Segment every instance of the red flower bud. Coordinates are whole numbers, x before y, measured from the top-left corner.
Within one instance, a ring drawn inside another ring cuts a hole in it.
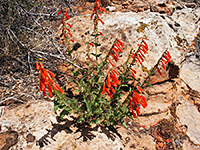
[[[61,10],[57,13],[57,15],[61,15],[59,14],[63,11]]]
[[[110,79],[110,72],[108,72],[107,77],[107,85],[110,89],[111,86]]]
[[[166,70],[165,64],[162,62],[164,61],[161,62],[164,70]]]
[[[159,68],[157,66],[156,68],[157,70],[160,75],[162,75],[162,73],[161,73]]]
[[[40,68],[38,64],[38,62],[36,62],[36,70],[39,70]]]
[[[112,67],[116,67],[115,66],[108,57],[107,59],[110,63],[112,66]]]

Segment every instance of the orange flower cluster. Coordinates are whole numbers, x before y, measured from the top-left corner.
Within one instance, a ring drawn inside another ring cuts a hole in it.
[[[113,87],[117,87],[120,83],[121,85],[121,83],[118,79],[116,75],[120,76],[119,75],[119,74],[114,68],[111,72],[109,71],[107,75],[107,78],[104,82],[102,90],[102,94],[105,94],[105,92],[111,97],[109,98],[113,98],[113,94],[116,92]]]
[[[166,69],[166,68],[165,64],[169,64],[167,63],[171,62],[171,56],[169,52],[170,51],[166,51],[161,61],[162,66],[165,71]],[[157,70],[160,75],[162,75],[162,74],[159,68],[157,66],[156,68]]]
[[[106,10],[101,7],[100,6],[101,3],[100,0],[96,0],[96,4],[93,11],[92,15],[89,17],[93,18],[93,17],[96,13],[97,18],[101,18],[98,16],[102,14],[97,15],[99,14],[97,13],[101,12],[104,12]],[[105,23],[100,19],[98,20],[102,22],[103,25]],[[98,11],[99,11],[99,12],[98,12]]]
[[[100,19],[99,15],[101,15],[100,11],[101,12],[104,12],[106,10],[101,7],[100,6],[101,3],[100,0],[96,0],[96,2],[92,15],[89,17],[93,18],[93,16],[95,16],[94,21],[94,30],[98,29],[97,28],[98,21],[100,21],[104,26],[104,22]]]
[[[121,42],[118,38],[115,43],[113,45],[112,50],[110,54],[111,57],[112,55],[112,57],[115,61],[116,63],[119,59],[117,58],[119,57],[118,53],[121,52],[123,52],[122,48],[124,47],[123,42]],[[107,59],[114,68],[115,66],[109,58],[107,58]]]
[[[138,92],[135,91],[137,90],[133,90],[132,93],[131,97],[129,99],[130,106],[130,110],[131,110],[134,117],[135,119],[136,117],[136,115],[133,110],[133,105],[134,103],[134,107],[138,117],[140,113],[139,104],[144,108],[148,107],[147,106],[147,103],[145,97],[140,95],[141,93],[142,95],[142,89],[141,87],[137,87]],[[137,93],[139,92],[140,94]]]
[[[55,91],[59,90],[61,93],[62,94],[64,93],[62,89],[53,81],[52,77],[55,77],[56,75],[50,71],[45,69],[43,63],[42,65],[41,61],[39,65],[37,61],[36,64],[36,69],[39,70],[40,70],[41,74],[40,85],[40,89],[38,90],[43,91],[43,95],[44,97],[48,96],[46,94],[46,85],[48,90],[49,95],[52,99],[53,95],[52,94],[53,89],[53,87]]]
[[[61,21],[61,22],[63,25],[62,34],[63,32],[64,38],[67,38],[67,35],[65,33],[67,32],[70,37],[72,37],[72,35],[69,28],[72,28],[72,25],[68,23],[65,24],[64,20],[64,16]],[[70,18],[67,12],[68,11],[64,11],[64,15],[67,21],[68,20],[70,19]],[[63,10],[61,10],[56,14],[59,15],[60,15]],[[74,42],[73,38],[72,40],[71,38],[70,41]],[[62,44],[64,44],[64,41],[62,41]]]
[[[131,54],[131,56],[134,60],[135,58],[136,63],[137,61],[142,65],[143,65],[144,59],[145,58],[144,54],[147,54],[149,49],[147,44],[144,40],[143,38],[143,41],[141,45],[138,45],[140,49],[138,51],[136,54],[134,53]],[[137,39],[139,40],[142,38]]]

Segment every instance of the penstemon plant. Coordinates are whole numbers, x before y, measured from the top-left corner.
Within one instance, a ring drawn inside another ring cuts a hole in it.
[[[169,51],[165,50],[161,57],[154,66],[148,71],[148,75],[141,83],[136,77],[137,73],[134,68],[135,64],[143,65],[145,57],[149,50],[146,36],[140,37],[138,40],[139,42],[137,50],[131,49],[128,57],[125,63],[121,65],[120,71],[116,65],[120,59],[119,56],[123,51],[124,44],[118,37],[113,43],[103,61],[99,62],[99,58],[102,55],[98,53],[98,47],[102,45],[98,41],[99,35],[104,36],[98,29],[98,22],[105,23],[99,18],[104,9],[100,7],[100,0],[96,0],[95,6],[91,17],[94,23],[94,28],[92,34],[94,38],[92,42],[89,42],[88,49],[88,59],[86,60],[87,68],[85,69],[76,69],[72,68],[72,75],[75,77],[69,81],[73,82],[78,88],[78,96],[71,98],[67,98],[61,88],[57,88],[49,75],[51,75],[50,70],[44,77],[43,66],[39,67],[42,75],[41,79],[43,91],[47,84],[49,96],[52,96],[52,90],[54,95],[54,109],[56,113],[58,109],[61,110],[60,115],[61,119],[66,115],[73,114],[77,114],[77,123],[82,123],[90,125],[94,124],[98,125],[102,124],[106,126],[111,126],[116,127],[117,124],[120,123],[127,127],[124,121],[125,116],[132,118],[140,115],[140,107],[146,108],[147,106],[145,95],[142,88],[145,84],[150,85],[147,81],[156,71],[160,74],[161,65],[165,70],[167,63],[171,61],[171,57]],[[90,52],[90,46],[95,49],[95,53]],[[92,61],[90,55],[94,55],[95,61]],[[128,84],[130,81],[134,81],[134,84]],[[106,69],[108,65],[111,68]],[[65,29],[62,30],[65,34]],[[64,23],[62,27],[65,27]],[[69,35],[70,32],[67,30]]]

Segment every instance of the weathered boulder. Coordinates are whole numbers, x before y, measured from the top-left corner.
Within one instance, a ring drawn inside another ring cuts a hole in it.
[[[117,135],[111,131],[108,131],[108,129],[94,128],[89,128],[84,126],[79,128],[73,127],[72,120],[66,120],[59,122],[56,119],[56,115],[53,110],[53,102],[42,101],[32,102],[19,106],[10,110],[6,108],[4,114],[0,119],[0,123],[2,126],[2,133],[0,133],[0,148],[5,147],[7,149],[12,146],[15,149],[37,150],[42,149],[50,149],[48,150],[57,149],[63,150],[66,149],[72,150],[76,149],[80,150],[95,149],[100,149],[117,150],[124,149],[123,143]],[[11,126],[12,130],[18,131],[18,133],[13,131],[7,131]]]
[[[178,122],[182,125],[186,125],[187,129],[186,133],[190,139],[190,140],[196,144],[199,144],[200,142],[200,128],[198,128],[200,123],[200,114],[195,106],[184,98],[183,96],[179,96],[178,98],[181,104],[178,105],[176,109],[176,113],[178,117]]]
[[[180,78],[183,79],[186,84],[192,89],[198,92],[200,92],[200,63],[199,59],[198,59],[194,56],[189,56],[191,57],[187,57],[186,61],[184,61],[184,62],[181,69],[180,74]]]
[[[138,37],[145,35],[149,38],[148,44],[150,48],[149,54],[147,54],[144,64],[149,70],[157,61],[160,58],[162,53],[167,49],[169,50],[172,56],[172,60],[179,66],[183,59],[183,51],[179,51],[180,47],[184,46],[194,40],[194,36],[198,33],[199,24],[198,19],[200,16],[200,8],[195,10],[189,9],[176,10],[172,16],[163,15],[158,13],[141,12],[139,13],[128,12],[124,13],[119,12],[103,15],[102,16],[102,20],[106,23],[103,25],[100,24],[99,30],[105,35],[99,38],[100,43],[102,43],[101,47],[99,50],[104,56],[111,46],[112,42],[117,38],[121,39],[125,44],[124,52],[122,56],[122,61],[119,63],[124,63],[129,52],[131,48],[137,49],[137,45],[140,41],[137,41]],[[72,33],[74,36],[74,40],[79,42],[83,46],[79,48],[79,51],[74,55],[79,55],[81,59],[85,59],[87,52],[87,45],[84,44],[87,42],[91,42],[92,40],[91,33],[93,28],[92,21],[88,15],[80,17],[75,17],[69,21],[73,26]],[[82,28],[79,27],[82,26]],[[82,54],[79,53],[82,52]]]

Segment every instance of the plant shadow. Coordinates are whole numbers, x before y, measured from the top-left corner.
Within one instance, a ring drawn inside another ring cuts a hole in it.
[[[67,119],[61,120],[57,115],[57,122],[59,123],[52,123],[51,121],[52,127],[52,129],[46,129],[48,132],[39,139],[36,141],[36,145],[37,145],[41,148],[50,144],[51,144],[52,139],[53,141],[57,141],[56,140],[54,137],[56,134],[62,131],[65,131],[66,133],[67,134],[74,133],[74,134],[79,132],[81,133],[80,137],[76,138],[78,139],[82,138],[84,143],[85,142],[86,142],[95,138],[97,136],[91,131],[99,131],[99,133],[104,133],[107,137],[113,141],[117,138],[115,137],[118,136],[121,140],[121,136],[114,127],[110,126],[109,127],[105,127],[101,125],[93,127],[91,127],[87,124],[81,124],[77,123],[77,119],[72,117],[73,119],[72,121]],[[76,127],[76,130],[74,131],[73,132],[70,128],[71,126]],[[66,123],[63,124],[63,121],[64,122]],[[98,130],[100,127],[100,131]],[[61,123],[62,122],[62,125]]]

